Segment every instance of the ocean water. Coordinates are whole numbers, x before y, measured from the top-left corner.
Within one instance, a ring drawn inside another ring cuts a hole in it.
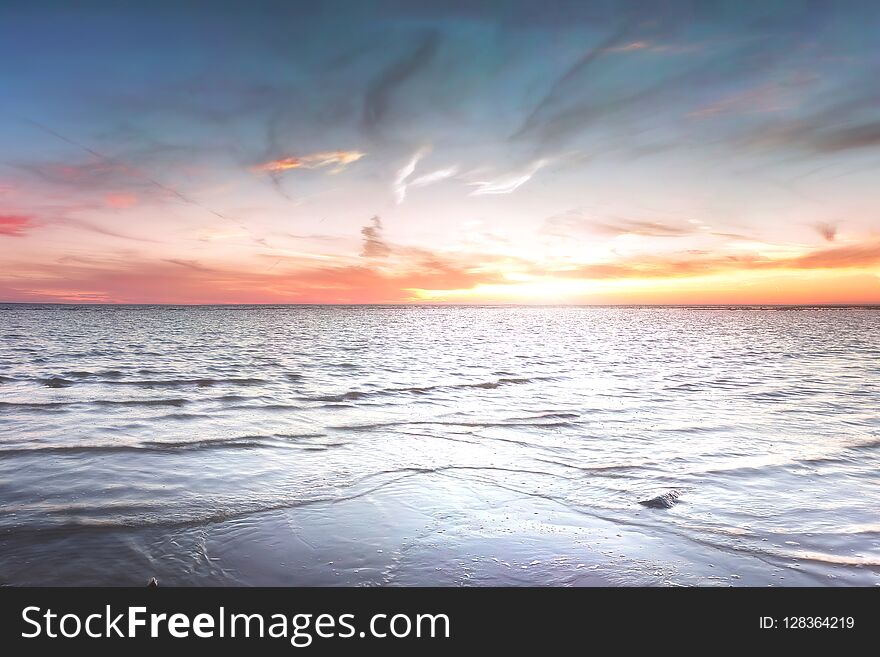
[[[866,308],[501,307],[225,306],[203,307],[4,305],[0,307],[0,584],[140,584],[157,575],[162,585],[408,585],[877,585],[880,581],[880,312]],[[667,510],[644,507],[639,501],[673,490],[680,492],[679,502]]]

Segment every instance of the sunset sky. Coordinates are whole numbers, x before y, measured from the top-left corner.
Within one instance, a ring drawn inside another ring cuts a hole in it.
[[[880,303],[880,2],[677,3],[673,2],[446,2],[23,3],[0,1],[0,301],[159,303],[370,303],[374,302],[553,303]]]

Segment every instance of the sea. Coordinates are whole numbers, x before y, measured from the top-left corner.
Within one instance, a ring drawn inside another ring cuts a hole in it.
[[[377,586],[880,586],[880,309],[869,307],[550,307],[528,306],[197,306],[0,304],[0,585],[145,585],[152,576],[163,586]],[[673,491],[669,507],[641,503]]]

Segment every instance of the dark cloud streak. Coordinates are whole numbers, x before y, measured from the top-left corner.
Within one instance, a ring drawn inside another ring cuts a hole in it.
[[[368,134],[376,134],[384,122],[389,111],[391,98],[398,89],[431,63],[437,50],[440,40],[440,34],[435,31],[429,31],[421,40],[414,50],[401,57],[387,67],[374,79],[370,83],[365,93],[363,107],[362,124]]]

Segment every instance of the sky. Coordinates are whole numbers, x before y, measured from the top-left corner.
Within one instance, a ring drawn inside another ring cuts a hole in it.
[[[0,2],[0,301],[118,303],[880,303],[880,2],[537,2],[422,1],[354,2]]]

